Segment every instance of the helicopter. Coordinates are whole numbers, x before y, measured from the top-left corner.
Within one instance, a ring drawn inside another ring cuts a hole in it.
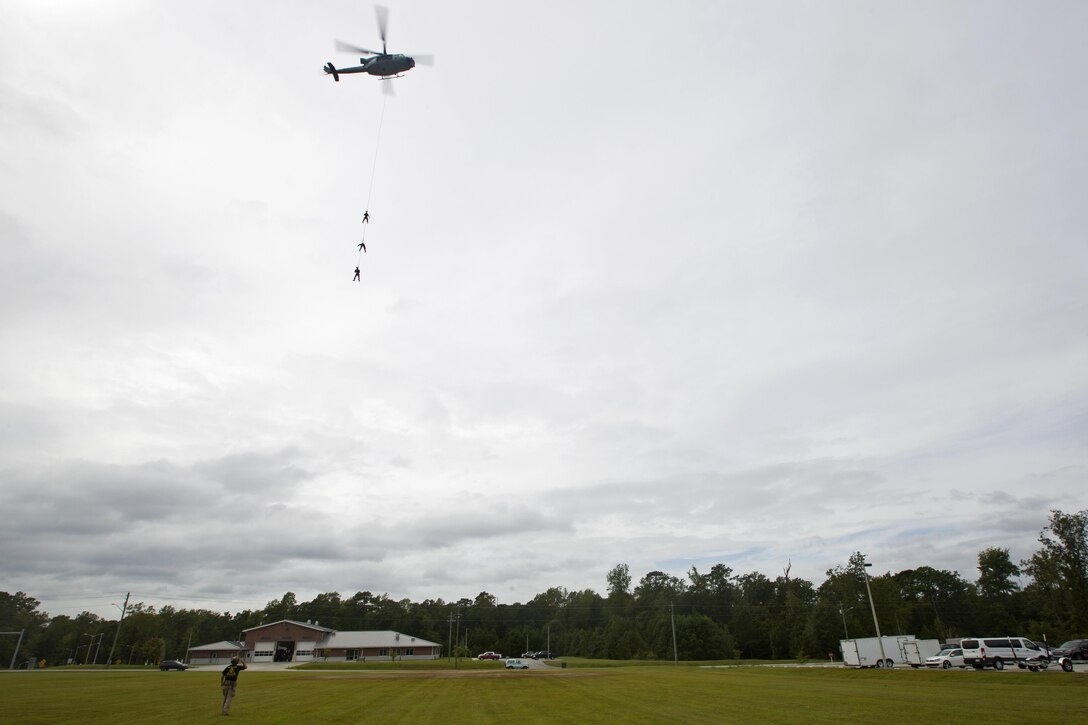
[[[375,6],[379,31],[382,42],[382,51],[380,52],[351,45],[339,40],[335,40],[335,47],[338,52],[360,53],[371,57],[359,57],[362,65],[337,69],[331,61],[324,66],[324,72],[338,82],[340,74],[365,73],[379,77],[384,80],[398,77],[415,67],[417,63],[424,65],[433,65],[433,55],[423,55],[391,54],[387,52],[386,41],[388,10],[385,6]]]

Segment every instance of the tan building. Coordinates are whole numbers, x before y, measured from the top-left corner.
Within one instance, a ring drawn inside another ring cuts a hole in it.
[[[282,620],[275,622],[244,630],[245,644],[252,662],[301,662],[312,661],[319,642],[336,631],[310,622],[303,623],[291,620]]]
[[[351,631],[339,632],[315,623],[289,620],[275,622],[244,630],[245,642],[221,642],[189,648],[190,664],[213,664],[229,662],[230,657],[239,656],[248,662],[306,662],[318,660],[329,661],[365,661],[369,659],[438,659],[443,649],[440,644],[394,631]]]
[[[348,631],[331,633],[319,646],[318,653],[322,659],[330,661],[348,661],[374,659],[388,659],[394,656],[398,659],[438,659],[442,653],[442,646],[437,643],[392,631]]]

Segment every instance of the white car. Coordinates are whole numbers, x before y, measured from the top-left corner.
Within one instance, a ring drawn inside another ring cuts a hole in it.
[[[924,665],[928,668],[936,668],[949,669],[953,667],[966,668],[963,656],[963,650],[959,648],[945,647],[938,654],[927,658]]]
[[[528,669],[529,665],[519,659],[507,659],[505,663],[505,669]]]

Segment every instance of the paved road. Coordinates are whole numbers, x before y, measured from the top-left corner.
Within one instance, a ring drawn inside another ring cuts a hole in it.
[[[701,667],[708,668],[730,668],[753,667],[788,668],[845,668],[841,663],[834,664],[826,663],[777,663],[771,664],[748,665],[744,664],[726,665],[710,665]],[[1008,664],[1001,672],[990,668],[976,671],[973,667],[961,668],[953,668],[949,670],[939,670],[943,672],[958,672],[986,674],[1009,672],[1030,672],[1026,669],[1021,670],[1014,664]],[[1065,674],[1060,665],[1053,664],[1048,668],[1039,672],[1043,673],[1054,673]],[[1088,663],[1074,663],[1074,673],[1088,673]],[[913,671],[917,669],[906,665],[898,665],[890,671]],[[918,671],[924,671],[929,668],[921,667]]]
[[[292,662],[261,662],[261,663],[248,663],[248,671],[282,671],[287,670],[300,663]],[[552,659],[552,665],[545,661],[525,658],[513,658],[518,659],[528,665],[530,670],[539,670],[558,669],[561,667],[558,661]],[[226,663],[211,665],[197,665],[192,667],[192,669],[221,671],[226,665]]]

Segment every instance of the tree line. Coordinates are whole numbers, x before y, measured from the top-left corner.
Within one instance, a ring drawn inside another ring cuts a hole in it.
[[[301,603],[291,591],[260,609],[233,613],[134,604],[121,624],[86,611],[74,617],[50,617],[30,595],[0,592],[0,631],[24,631],[18,661],[105,663],[112,648],[114,663],[145,663],[185,657],[188,646],[243,638],[242,630],[282,619],[309,621],[337,630],[394,630],[472,652],[493,650],[508,654],[549,649],[562,655],[617,659],[814,659],[837,653],[839,639],[875,636],[862,554],[856,552],[843,564],[830,568],[820,586],[790,575],[789,565],[773,579],[760,572],[738,574],[722,563],[700,572],[694,565],[683,578],[661,571],[649,571],[635,584],[627,564],[619,564],[606,573],[606,593],[552,587],[524,603],[500,604],[487,592],[455,601],[394,599],[362,590],[346,598],[333,591]],[[1088,636],[1088,510],[1069,515],[1055,509],[1039,536],[1040,548],[1027,559],[1014,563],[1007,548],[991,547],[978,552],[978,577],[972,583],[954,572],[923,566],[868,577],[881,634],[907,634],[942,640],[969,635],[1014,634],[1056,644],[1065,639]],[[17,641],[12,635],[0,640],[0,667],[9,665]]]

